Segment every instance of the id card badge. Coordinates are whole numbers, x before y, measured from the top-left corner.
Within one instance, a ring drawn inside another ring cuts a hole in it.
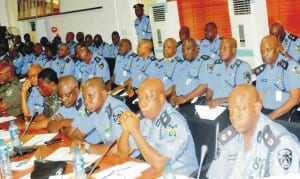
[[[190,85],[192,80],[193,79],[189,78],[186,80],[186,85]]]
[[[164,76],[162,81],[165,82],[167,81],[168,77]]]
[[[276,91],[275,98],[276,96],[276,101],[280,102],[281,100],[282,102],[282,92],[280,91]]]
[[[123,72],[123,76],[127,76],[127,71],[125,69]]]

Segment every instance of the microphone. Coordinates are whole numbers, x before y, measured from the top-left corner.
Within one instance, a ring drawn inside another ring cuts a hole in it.
[[[37,115],[38,115],[38,111],[36,110],[34,114],[29,121],[22,135],[22,138],[28,131],[30,126],[34,120]]]
[[[201,178],[200,177],[201,170],[203,163],[204,160],[208,149],[207,145],[202,145],[201,147],[201,151],[200,160],[198,172],[197,177],[197,179]]]
[[[105,150],[103,154],[93,166],[87,177],[87,179],[89,179],[94,171],[103,159],[108,153],[113,146],[117,143],[117,140],[116,139],[111,142],[109,144]]]

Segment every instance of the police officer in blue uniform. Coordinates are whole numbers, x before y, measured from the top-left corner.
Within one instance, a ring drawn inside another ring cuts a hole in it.
[[[135,9],[135,13],[137,17],[135,20],[135,23],[134,23],[136,31],[138,42],[139,42],[143,39],[147,39],[151,40],[152,38],[152,33],[150,21],[149,16],[146,16],[144,13],[144,5],[139,3],[137,4],[136,4],[132,7]]]
[[[300,95],[300,71],[299,73],[300,65],[296,61],[292,60],[287,60],[284,56],[280,54],[280,42],[274,35],[270,35],[263,38],[260,46],[263,59],[266,63],[258,67],[253,71],[256,75],[256,87],[260,94],[261,99],[263,102],[263,108],[262,112],[268,115],[272,119],[283,119],[287,120],[289,112],[293,107],[299,103]]]
[[[233,89],[229,99],[229,108],[230,120],[232,125],[222,131],[218,136],[219,143],[218,156],[212,163],[206,177],[210,179],[218,179],[249,178],[261,178],[273,176],[280,176],[300,172],[299,160],[300,154],[300,146],[296,136],[290,133],[281,125],[271,120],[266,116],[260,112],[262,105],[259,99],[259,95],[254,86],[247,84],[242,84]]]
[[[100,143],[104,145],[97,145],[88,143],[84,143],[84,148],[86,152],[91,153],[102,153],[108,144],[108,143],[113,141],[117,139],[121,135],[122,129],[119,123],[119,116],[125,111],[129,110],[127,106],[123,102],[108,95],[105,89],[105,85],[102,79],[98,77],[93,77],[86,81],[85,85],[83,87],[83,93],[84,103],[86,107],[88,117],[81,121],[80,122],[79,127],[83,134],[85,139],[91,135],[96,133],[98,135],[98,139],[97,143]],[[74,140],[72,145],[82,145],[82,140]],[[88,128],[91,123],[92,127]]]
[[[227,105],[228,97],[232,89],[239,84],[247,83],[251,83],[251,69],[248,63],[236,58],[237,43],[234,38],[224,38],[221,43],[220,50],[220,54],[221,60],[216,60],[212,66],[206,66],[211,73],[211,77],[210,75],[211,80],[209,80],[208,87],[209,88],[206,94],[206,101],[208,105],[212,108],[221,105]]]
[[[76,42],[74,40],[74,33],[72,32],[68,32],[66,35],[66,44],[69,48],[69,53],[68,55],[73,59],[75,55],[75,50]]]
[[[46,63],[46,59],[45,55],[43,51],[42,45],[40,43],[36,43],[33,48],[33,53],[34,55],[32,60],[32,64],[38,64],[42,67],[44,67],[45,63]]]
[[[81,84],[83,84],[87,81],[86,80],[92,77],[101,77],[105,83],[109,81],[110,79],[110,74],[108,65],[106,61],[103,56],[100,56],[96,54],[91,51],[86,47],[82,47],[79,51],[78,58],[86,63],[87,65],[83,74],[82,75],[82,79]]]
[[[278,22],[274,22],[271,26],[270,29],[270,33],[271,35],[275,35],[280,41],[283,49],[280,51],[285,55],[291,56],[294,60],[299,61],[300,61],[300,39],[295,35],[291,34],[285,30],[282,24]]]
[[[50,43],[46,45],[45,50],[46,62],[44,66],[44,68],[51,68],[58,73],[57,74],[59,73],[59,62],[57,56],[57,50],[58,50],[56,45],[51,43]],[[56,63],[54,62],[57,58],[57,61]],[[57,63],[57,66],[56,64]]]
[[[96,54],[104,57],[110,57],[110,45],[102,40],[102,38],[100,34],[96,34],[94,37],[94,43],[91,51]]]
[[[59,57],[59,73],[58,77],[66,75],[74,75],[75,67],[75,65],[73,59],[70,58],[68,54],[69,54],[69,48],[66,44],[62,44],[59,49],[58,53]]]
[[[23,65],[24,61],[23,55],[17,51],[17,48],[13,47],[12,46],[9,50],[9,56],[12,60],[12,62],[16,69],[16,74],[19,78],[21,74],[21,69]]]
[[[205,99],[205,93],[207,89],[208,79],[209,74],[207,69],[207,65],[208,66],[213,64],[213,60],[206,55],[202,55],[199,50],[194,39],[188,39],[183,42],[183,54],[185,61],[183,62],[184,70],[181,72],[176,74],[176,81],[173,87],[172,91],[172,95],[170,99],[170,103],[175,106],[178,105],[193,104],[197,101],[199,103],[204,103]]]
[[[168,161],[171,165],[173,170],[180,174],[189,175],[195,171],[198,166],[193,139],[185,118],[170,105],[166,100],[162,82],[157,78],[152,78],[150,77],[143,81],[138,91],[139,105],[144,118],[140,121],[139,117],[129,111],[124,112],[120,117],[120,121],[123,131],[117,145],[118,149],[118,154],[123,157],[132,154],[133,156],[137,150],[147,162],[158,172],[164,170],[164,166]]]
[[[112,40],[112,44],[109,45],[109,56],[107,57],[110,57],[115,58],[118,54],[118,46],[120,41],[120,37],[118,32],[117,31],[113,31],[111,36]]]
[[[33,52],[33,47],[31,43],[25,43],[24,50],[25,54],[24,55],[24,61],[23,65],[21,69],[21,74],[22,78],[24,76],[26,76],[29,66],[31,65],[33,61],[34,55],[32,52]]]
[[[87,65],[87,64],[79,59],[78,55],[79,51],[82,46],[81,44],[77,44],[75,48],[75,52],[74,59],[73,59],[75,64],[73,65],[75,65],[74,70],[74,75],[77,80],[81,81],[82,77],[83,74]]]
[[[38,64],[33,64],[28,68],[27,78],[25,81],[22,85],[21,96],[21,110],[25,118],[25,120],[29,120],[28,117],[31,116],[35,116],[38,114],[42,113],[44,109],[43,105],[44,99],[43,101],[43,97],[40,93],[37,86],[38,84],[38,74],[42,71],[42,67]]]
[[[177,47],[176,56],[180,57],[180,58],[184,59],[182,51],[183,51],[182,49],[182,45],[183,41],[184,41],[191,38],[190,35],[190,31],[189,27],[185,26],[183,26],[180,28],[179,35],[180,40],[181,41],[177,42]],[[200,48],[201,42],[199,40],[195,39],[193,40],[195,40],[198,47],[199,48]]]
[[[220,45],[222,38],[218,35],[217,31],[217,27],[215,23],[214,22],[210,22],[206,24],[204,30],[205,36],[203,40],[201,42],[201,47],[200,45],[201,53],[205,54],[203,55],[207,55],[211,58],[215,60],[219,60],[220,58],[219,51],[220,53]]]

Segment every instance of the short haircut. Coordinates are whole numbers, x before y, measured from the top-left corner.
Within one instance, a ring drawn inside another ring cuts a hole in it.
[[[58,78],[56,73],[53,69],[49,68],[46,68],[42,70],[38,75],[38,79],[40,79],[40,78],[47,83],[54,82],[56,84],[58,84]]]

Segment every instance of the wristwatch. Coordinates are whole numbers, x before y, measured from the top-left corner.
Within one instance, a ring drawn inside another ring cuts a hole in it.
[[[86,142],[85,141],[84,148],[85,152],[89,154],[90,144]]]

